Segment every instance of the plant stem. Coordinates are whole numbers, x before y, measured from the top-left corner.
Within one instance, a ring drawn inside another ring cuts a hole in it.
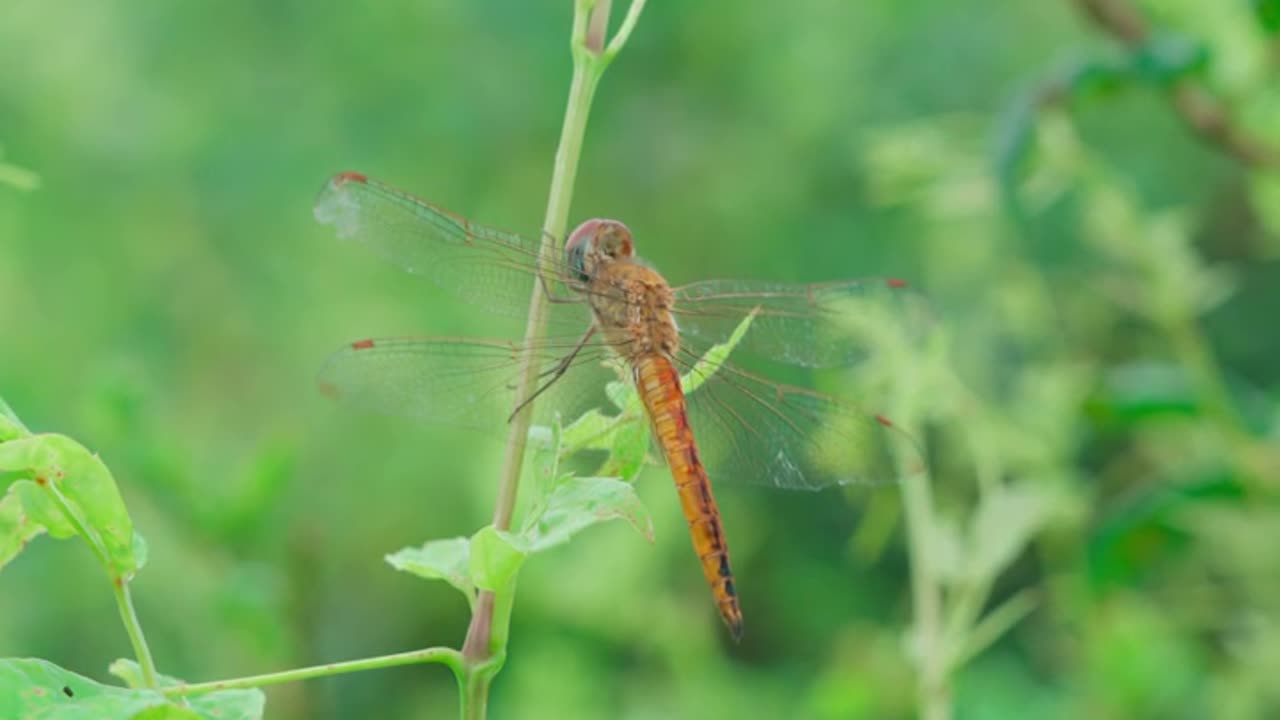
[[[608,53],[604,52],[604,34],[607,29],[610,4],[607,0],[576,0],[571,44],[573,72],[561,134],[555,158],[539,254],[541,264],[545,266],[559,250],[558,242],[565,237],[573,189],[592,100],[602,73],[618,48],[611,44]],[[528,432],[532,417],[531,402],[513,416],[505,449],[499,489],[492,525],[499,530],[509,529],[516,501]],[[469,664],[481,663],[502,651],[491,646],[495,602],[492,592],[480,593],[463,648],[463,654]],[[527,347],[545,333],[547,302],[543,287],[533,289],[524,340]],[[523,356],[516,397],[528,397],[537,382],[538,365],[529,353]],[[633,4],[628,16],[627,33],[633,25],[639,2]]]
[[[463,720],[483,720],[487,713],[487,702],[494,673],[489,672],[469,673],[465,678],[460,679],[460,698]]]
[[[113,588],[121,618],[127,632],[142,674],[143,682],[147,688],[157,689],[159,685],[156,667],[134,608],[128,584],[124,578],[116,577],[112,581]]]
[[[251,688],[367,670],[430,662],[438,662],[452,668],[456,674],[461,675],[463,664],[461,654],[453,648],[434,647],[414,651],[277,672],[218,681],[192,684],[182,684],[160,689],[163,694],[174,696],[186,696],[232,689]]]
[[[133,605],[127,577],[118,574],[118,570],[112,562],[105,543],[93,527],[81,517],[77,509],[62,493],[53,481],[42,484],[69,522],[90,547],[108,573],[121,617],[132,646],[146,687],[152,689],[158,688],[158,676],[155,664]]]
[[[948,661],[951,657],[942,617],[942,583],[937,564],[937,533],[934,529],[933,506],[933,490],[929,483],[929,471],[911,471],[901,452],[894,452],[893,457],[897,463],[897,474],[902,480],[902,513],[906,526],[906,542],[911,562],[911,613],[914,617],[910,647],[914,649],[916,672],[916,704],[923,720],[948,720],[951,716],[951,692],[947,682]],[[911,418],[912,414],[903,406],[894,411],[899,418]]]
[[[925,720],[948,720],[950,716],[950,701],[947,674],[949,655],[943,633],[940,583],[935,564],[932,497],[928,473],[917,473],[903,479],[904,511],[910,557],[914,620],[913,643],[918,671],[917,700],[921,718]]]

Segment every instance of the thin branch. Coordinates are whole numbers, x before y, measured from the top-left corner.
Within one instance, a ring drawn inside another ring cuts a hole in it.
[[[646,0],[632,0],[626,16],[614,37],[609,43],[606,53],[610,58],[618,53],[626,43],[644,8]]]
[[[1171,104],[1184,123],[1204,141],[1248,166],[1263,168],[1280,168],[1280,149],[1252,136],[1236,123],[1222,103],[1197,81],[1190,78],[1183,78],[1173,83],[1170,92]],[[1146,43],[1150,36],[1150,29],[1144,17],[1128,0],[1069,0],[1098,27],[1132,50],[1136,50]]]
[[[285,671],[203,683],[181,684],[160,689],[161,693],[171,696],[187,696],[232,689],[252,688],[367,670],[431,662],[438,662],[451,668],[457,674],[462,666],[461,654],[452,648],[434,647],[408,652],[296,669]]]
[[[570,204],[588,119],[594,93],[604,70],[634,27],[643,1],[634,1],[617,39],[605,45],[611,0],[576,0],[572,41],[573,73],[560,139],[555,158],[539,253],[540,265],[552,263],[559,249],[557,240],[566,236]],[[479,595],[462,651],[469,666],[487,668],[476,681],[475,692],[481,696],[487,693],[488,680],[501,664],[506,642],[506,619],[509,614],[511,597],[499,598],[486,590]],[[532,402],[515,411],[510,424],[493,524],[499,530],[508,530],[513,515],[531,418]],[[525,337],[527,347],[545,333],[547,297],[540,286],[532,291]],[[537,384],[538,366],[530,354],[523,357],[516,397],[529,397]]]
[[[601,54],[605,47],[605,40],[608,29],[608,22],[611,9],[611,0],[596,0],[595,6],[591,9],[584,46],[590,52],[597,55]]]
[[[120,614],[128,635],[141,671],[144,686],[153,689],[159,688],[158,674],[154,660],[144,635],[134,607],[128,584],[123,578],[116,578],[113,582],[113,589]]]

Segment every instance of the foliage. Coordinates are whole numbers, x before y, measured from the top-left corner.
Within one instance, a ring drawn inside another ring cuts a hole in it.
[[[114,597],[139,664],[114,666],[124,687],[26,658],[1,661],[0,715],[41,712],[206,714],[202,703],[227,702],[223,717],[261,715],[261,684],[323,677],[271,690],[271,717],[440,717],[454,712],[453,678],[433,670],[346,674],[353,670],[434,661],[461,672],[460,642],[483,587],[503,596],[494,613],[502,670],[489,702],[495,717],[907,718],[1270,717],[1280,713],[1280,580],[1271,546],[1280,526],[1280,336],[1270,330],[1280,306],[1280,177],[1264,159],[1280,143],[1275,2],[1066,0],[1045,4],[868,3],[653,4],[597,101],[572,216],[620,216],[635,230],[641,253],[677,282],[726,274],[801,282],[864,275],[902,276],[929,298],[935,317],[926,337],[906,338],[873,318],[851,317],[843,331],[876,333],[887,350],[855,370],[816,378],[824,392],[886,400],[885,413],[913,431],[929,462],[901,485],[794,496],[717,487],[750,629],[738,647],[721,635],[669,484],[645,467],[649,432],[620,384],[614,406],[535,430],[513,525],[487,528],[502,451],[477,435],[346,416],[312,398],[307,379],[336,338],[410,332],[517,336],[521,330],[417,288],[330,241],[306,213],[315,180],[345,166],[364,167],[475,219],[535,235],[568,68],[562,48],[568,4],[389,3],[321,15],[301,6],[235,2],[122,8],[18,0],[0,25],[0,63],[22,69],[0,88],[5,156],[0,168],[0,390],[32,428],[57,428],[103,452],[101,458],[65,435],[32,433],[0,402],[0,646],[79,670],[106,667],[124,639],[103,617]],[[144,680],[150,646],[159,665],[191,679],[295,667],[229,690]],[[1146,30],[1131,43],[1083,9],[1130,10]],[[370,560],[422,537],[440,537],[387,555],[394,568],[442,583],[419,584]],[[428,651],[334,663],[410,646]]]

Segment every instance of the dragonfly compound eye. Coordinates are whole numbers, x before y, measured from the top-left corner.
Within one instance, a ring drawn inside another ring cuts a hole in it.
[[[587,266],[587,251],[594,243],[594,238],[599,228],[600,220],[588,220],[577,227],[570,235],[565,246],[566,263],[569,269],[580,282],[586,283],[590,278],[590,270]]]

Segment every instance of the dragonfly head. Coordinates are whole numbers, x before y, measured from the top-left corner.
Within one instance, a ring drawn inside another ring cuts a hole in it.
[[[578,281],[585,283],[591,279],[602,264],[623,258],[630,258],[634,252],[632,234],[626,225],[616,220],[602,219],[591,219],[582,223],[571,233],[565,246],[566,262]]]

